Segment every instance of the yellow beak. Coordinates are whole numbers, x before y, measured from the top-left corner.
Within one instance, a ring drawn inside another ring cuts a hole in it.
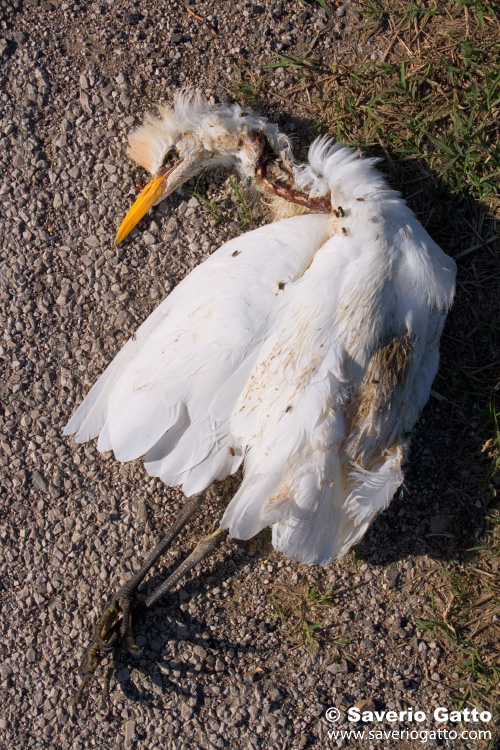
[[[152,179],[141,192],[136,200],[126,215],[120,226],[115,239],[115,245],[119,245],[144,216],[150,208],[164,192],[166,187],[165,183],[172,171],[171,169],[165,173]]]

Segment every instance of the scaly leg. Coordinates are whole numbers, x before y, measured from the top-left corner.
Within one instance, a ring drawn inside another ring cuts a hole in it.
[[[111,654],[110,661],[104,677],[104,694],[108,693],[110,679],[114,671],[117,649],[125,642],[132,653],[136,653],[140,650],[134,642],[132,631],[132,612],[135,596],[140,585],[157,560],[166,552],[172,542],[203,502],[206,494],[202,493],[190,498],[163,539],[151,553],[139,571],[121,587],[106,607],[95,627],[94,640],[88,648],[80,668],[82,681],[73,701],[74,706],[78,705],[86,687],[93,678],[96,671],[107,655]],[[184,576],[206,557],[211,554],[224,535],[220,526],[216,531],[200,540],[193,551],[145,601],[145,607],[149,608],[170,590]]]

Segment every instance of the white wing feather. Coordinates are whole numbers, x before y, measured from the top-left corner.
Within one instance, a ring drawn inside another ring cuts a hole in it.
[[[250,374],[260,343],[265,339],[276,309],[282,305],[285,292],[296,278],[300,278],[327,237],[328,218],[322,215],[297,217],[250,232],[224,245],[202,264],[193,270],[147,319],[103,374],[66,427],[65,434],[75,434],[80,443],[100,434],[99,450],[112,449],[119,460],[125,461],[144,456],[147,470],[169,484],[181,484],[188,495],[235,470],[242,461],[242,447],[236,444],[229,430],[229,417],[240,393]]]
[[[120,461],[143,456],[149,473],[192,494],[235,471],[245,457],[245,478],[220,522],[234,537],[249,538],[266,525],[273,525],[273,545],[297,561],[325,564],[344,553],[360,539],[377,513],[386,507],[403,478],[401,470],[408,435],[427,399],[438,364],[439,335],[454,292],[455,264],[431,239],[401,199],[388,188],[369,160],[360,160],[349,150],[320,140],[312,146],[309,166],[296,173],[297,183],[319,193],[328,184],[334,205],[344,205],[345,218],[336,220],[322,215],[300,216],[271,224],[227,243],[188,276],[152,314],[106,370],[64,431],[82,442],[99,434],[99,450],[113,450]],[[376,375],[393,343],[406,354],[399,370],[388,360],[387,383],[379,385]]]

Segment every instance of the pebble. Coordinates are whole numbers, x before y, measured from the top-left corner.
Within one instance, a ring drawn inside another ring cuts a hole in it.
[[[185,703],[183,703],[181,707],[181,718],[185,721],[189,721],[193,715],[194,711],[192,707]]]
[[[125,742],[130,743],[134,739],[136,731],[136,722],[133,720],[126,721],[124,726],[125,732],[124,731],[125,737]]]
[[[39,490],[43,492],[47,492],[49,486],[45,478],[41,474],[41,473],[36,470],[32,472],[32,482],[34,487]]]

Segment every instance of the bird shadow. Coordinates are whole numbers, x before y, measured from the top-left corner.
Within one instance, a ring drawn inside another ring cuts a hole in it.
[[[429,400],[412,434],[409,459],[405,469],[405,482],[390,505],[373,523],[360,546],[361,553],[373,564],[388,566],[399,560],[421,555],[440,561],[461,559],[474,548],[486,525],[485,519],[496,500],[491,482],[492,462],[483,448],[495,433],[491,409],[498,385],[500,316],[496,297],[500,263],[491,241],[496,235],[495,219],[486,206],[475,200],[466,188],[459,195],[434,175],[423,161],[402,158],[386,149],[380,150],[379,157],[393,187],[399,190],[430,235],[457,263],[457,286],[454,304],[448,315],[440,345],[440,365]]]

